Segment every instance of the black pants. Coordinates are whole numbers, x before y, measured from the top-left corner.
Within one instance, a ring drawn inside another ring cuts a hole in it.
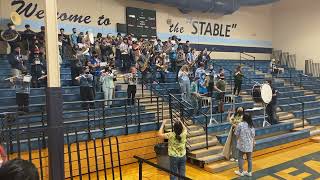
[[[29,94],[27,93],[16,93],[16,102],[18,106],[18,111],[28,112],[30,110],[28,109],[29,103]]]
[[[85,86],[80,86],[80,92],[81,100],[84,101],[93,101],[94,99],[94,92],[93,87]],[[87,103],[89,102],[83,102],[82,104],[82,108],[86,110],[90,108],[94,108],[94,104],[93,102]]]
[[[134,105],[134,101],[136,93],[136,85],[128,85],[127,93],[128,97],[128,104],[130,105]]]
[[[125,73],[129,72],[129,70],[131,63],[129,54],[121,54],[121,58],[123,66],[123,70]]]
[[[276,113],[277,105],[275,104],[268,104],[266,108],[266,113],[268,117],[268,120],[271,125],[277,124],[278,122],[278,121]]]
[[[240,94],[242,82],[237,82],[236,80],[234,90],[233,92],[235,96],[236,93],[236,91],[238,96]]]

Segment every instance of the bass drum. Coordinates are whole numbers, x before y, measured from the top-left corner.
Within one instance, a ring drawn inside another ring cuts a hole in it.
[[[264,84],[260,85],[254,85],[252,89],[252,97],[254,102],[259,103],[263,103],[267,104],[271,102],[272,98],[272,90],[269,84]]]

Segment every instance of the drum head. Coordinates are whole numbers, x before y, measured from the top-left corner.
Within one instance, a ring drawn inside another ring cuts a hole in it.
[[[272,90],[270,86],[271,85],[265,84],[264,83],[261,87],[261,97],[263,101],[263,102],[267,104],[271,102],[272,98]]]

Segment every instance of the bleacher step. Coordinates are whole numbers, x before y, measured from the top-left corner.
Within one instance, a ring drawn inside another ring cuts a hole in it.
[[[316,126],[304,126],[304,129],[303,127],[299,127],[292,130],[292,131],[297,132],[295,131],[307,130],[312,131],[317,129]]]
[[[194,144],[202,142],[205,142],[206,140],[206,135],[200,135],[202,136],[197,136],[188,138],[188,143],[190,144]],[[210,140],[214,140],[214,137],[210,136],[208,136],[208,142]]]
[[[189,156],[196,159],[203,158],[208,156],[220,154],[222,152],[223,148],[223,146],[217,145],[216,146],[212,146],[207,149],[207,148],[200,149],[192,151],[189,154]]]
[[[205,134],[205,131],[202,129],[198,129],[200,130],[190,131],[188,133],[188,137],[193,137],[203,135]]]
[[[277,114],[280,121],[287,120],[294,118],[294,115],[292,113],[284,112],[279,112],[281,113],[278,112]]]
[[[206,146],[207,146],[205,141],[202,142],[193,144],[189,144],[191,145],[187,148],[191,151],[199,149],[206,148]],[[208,146],[213,146],[218,144],[218,141],[215,139],[211,139],[213,140],[208,140]]]
[[[311,138],[311,141],[316,143],[320,143],[320,136],[315,137]]]
[[[237,166],[237,163],[235,162],[228,161],[224,161],[222,162],[221,162],[205,165],[204,169],[209,172],[214,173],[222,172],[223,171],[233,168]]]

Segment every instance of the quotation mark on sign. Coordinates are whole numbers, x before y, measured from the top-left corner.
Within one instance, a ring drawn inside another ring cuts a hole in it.
[[[232,24],[232,28],[236,28],[237,26],[237,24]]]

